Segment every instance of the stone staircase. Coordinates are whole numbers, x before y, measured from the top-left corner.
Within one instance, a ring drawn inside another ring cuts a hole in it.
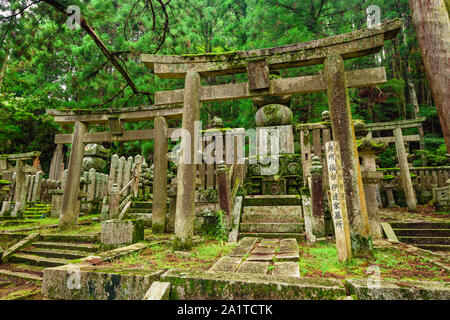
[[[252,195],[244,197],[243,211],[240,226],[239,238],[248,237],[275,238],[279,239],[294,238],[300,242],[305,242],[304,227],[300,198],[294,195],[267,196],[265,195]]]
[[[127,212],[127,216],[137,219],[139,218],[143,218],[146,226],[151,226],[152,220],[152,201],[133,201],[130,207]]]
[[[35,266],[48,267],[53,267],[68,264],[70,260],[80,259],[93,254],[99,250],[100,246],[87,239],[82,242],[67,242],[67,238],[62,237],[58,239],[54,237],[47,239],[44,235],[43,239],[33,242],[30,246],[10,257],[10,262],[15,263],[23,263]]]
[[[49,217],[51,212],[51,204],[47,203],[35,202],[28,202],[26,206],[24,212],[25,218],[39,218],[44,215],[44,216]]]
[[[416,246],[417,247],[433,251],[441,251],[450,252],[450,223],[446,222],[415,222],[411,223],[405,222],[390,222],[391,226],[399,241]]]

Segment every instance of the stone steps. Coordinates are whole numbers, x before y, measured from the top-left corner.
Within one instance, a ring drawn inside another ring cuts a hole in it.
[[[271,238],[280,239],[294,238],[295,239],[299,242],[301,243],[305,242],[305,235],[302,233],[275,233],[255,232],[241,232],[239,236],[240,238],[241,239],[247,237]]]
[[[151,214],[152,212],[151,207],[150,209],[142,208],[131,208],[129,209],[128,209],[127,213],[142,214]]]
[[[450,229],[393,229],[397,237],[407,236],[438,237],[450,237]]]
[[[391,222],[390,224],[393,229],[450,229],[450,222]]]
[[[97,234],[74,235],[67,235],[51,234],[41,235],[41,241],[52,242],[71,242],[90,243],[94,243],[100,241],[100,233],[95,233]]]
[[[246,214],[242,215],[242,223],[250,222],[259,223],[263,222],[278,223],[303,223],[303,219],[299,215],[293,214],[267,214],[253,213],[251,214]]]
[[[22,251],[23,253],[30,254],[42,257],[49,258],[57,258],[71,260],[78,259],[86,257],[88,253],[85,251],[64,250],[58,249],[32,248],[34,249],[29,249]]]
[[[450,252],[450,245],[446,244],[415,244],[415,246],[420,248],[432,251],[443,251]]]
[[[64,265],[69,263],[70,260],[63,259],[57,258],[48,258],[29,254],[23,253],[16,253],[15,255],[11,256],[10,260],[11,262],[20,263],[25,263],[38,266],[53,267]]]
[[[397,239],[402,242],[410,244],[433,244],[450,245],[450,237],[430,237],[410,236],[401,236]]]
[[[277,195],[279,196],[271,195],[246,195],[243,204],[245,209],[246,206],[301,206],[301,200],[299,196],[295,195]]]
[[[246,236],[255,237],[287,239],[285,238],[294,238],[301,242],[305,241],[302,213],[302,209],[300,203],[300,198],[295,195],[281,195],[277,196],[257,195],[253,195],[244,197],[244,205],[239,228],[239,236],[241,239]]]
[[[243,233],[249,232],[254,233],[299,233],[303,232],[303,225],[300,223],[254,223],[252,222],[250,223],[245,222],[240,224],[240,231]]]
[[[137,208],[151,209],[150,210],[151,212],[152,205],[152,201],[133,201],[130,208],[132,209]]]
[[[301,207],[299,206],[276,206],[273,205],[269,206],[245,206],[244,209],[244,215],[251,214],[269,214],[290,215],[296,215],[301,216]]]
[[[0,275],[3,275],[16,278],[32,281],[42,281],[43,279],[43,277],[38,275],[25,272],[13,271],[5,269],[0,269]]]
[[[37,241],[39,242],[34,242],[32,245],[37,248],[51,249],[68,250],[82,251],[88,253],[94,253],[98,251],[100,247],[98,244],[86,243],[81,243],[59,242],[55,242]]]
[[[392,229],[399,241],[424,249],[434,251],[450,251],[450,223],[446,222],[391,222]]]

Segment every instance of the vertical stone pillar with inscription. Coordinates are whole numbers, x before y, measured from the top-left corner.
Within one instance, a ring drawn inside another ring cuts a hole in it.
[[[343,177],[339,144],[333,141],[325,143],[328,168],[328,173],[330,189],[331,207],[332,217],[334,225],[338,258],[341,262],[351,258],[352,252],[349,227],[347,212],[346,199]]]

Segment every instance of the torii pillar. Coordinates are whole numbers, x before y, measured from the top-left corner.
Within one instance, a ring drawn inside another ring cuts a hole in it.
[[[174,248],[177,250],[189,250],[192,248],[193,232],[193,224],[195,209],[195,192],[197,177],[197,167],[194,160],[194,155],[197,155],[196,144],[194,141],[194,131],[195,121],[199,120],[200,100],[201,78],[199,73],[194,71],[186,72],[183,106],[181,149],[177,176],[178,182],[175,221],[175,231]]]
[[[366,254],[372,250],[372,241],[370,235],[370,228],[365,198],[355,135],[347,86],[347,81],[344,66],[343,58],[339,55],[330,55],[324,61],[324,69],[327,81],[328,101],[332,126],[333,140],[338,142],[341,150],[341,155],[343,176],[351,235],[352,250],[355,256]]]
[[[59,222],[59,227],[60,231],[69,230],[77,229],[79,212],[78,200],[80,189],[80,178],[82,171],[82,163],[84,155],[85,144],[83,141],[84,134],[87,133],[88,124],[77,120],[75,123],[72,141],[72,148],[70,154],[67,177],[62,202],[62,207]]]

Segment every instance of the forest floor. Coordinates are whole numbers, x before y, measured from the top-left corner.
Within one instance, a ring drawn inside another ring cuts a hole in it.
[[[360,278],[366,278],[374,274],[378,275],[382,279],[391,280],[398,284],[404,284],[404,281],[415,280],[437,281],[446,283],[450,282],[450,274],[448,270],[435,263],[435,255],[423,256],[410,254],[406,247],[392,245],[386,241],[376,242],[372,257],[354,258],[346,262],[340,262],[337,257],[337,253],[334,239],[330,237],[314,244],[299,243],[299,269],[301,277],[345,279]],[[151,233],[151,229],[145,229],[145,242],[149,246],[139,252],[135,252],[108,262],[103,262],[87,267],[93,271],[131,273],[138,270],[154,271],[174,269],[207,271],[222,257],[227,255],[235,246],[218,240],[210,236],[196,236],[194,248],[191,252],[172,251],[172,234],[156,235]],[[40,292],[41,282],[14,278],[4,275],[0,275],[0,300],[17,299],[44,299]],[[19,225],[12,227],[0,227],[0,231],[26,233],[39,232],[43,234],[58,234],[70,236],[74,234],[89,235],[99,234],[102,224],[96,220],[97,216],[82,217],[80,221],[88,224],[80,226],[79,231],[61,233],[53,226],[58,222],[54,219],[43,219],[31,222],[39,229],[22,231]],[[391,209],[381,210],[384,221],[400,220],[405,221],[450,221],[448,214],[435,213],[419,206],[419,210],[415,212],[409,212],[403,209]],[[38,267],[15,263],[1,264],[2,269],[17,271],[26,270],[30,273],[42,276],[43,267]],[[3,240],[0,245],[4,250],[14,243],[14,240]],[[448,265],[449,255],[440,260]]]

